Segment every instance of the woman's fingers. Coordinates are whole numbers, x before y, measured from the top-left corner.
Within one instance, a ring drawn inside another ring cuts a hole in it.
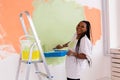
[[[64,47],[62,46],[61,46],[60,44],[58,45],[53,49],[60,49]]]

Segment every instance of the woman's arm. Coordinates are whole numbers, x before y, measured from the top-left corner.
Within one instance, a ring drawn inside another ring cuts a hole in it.
[[[68,47],[68,45],[70,42],[71,41],[68,42],[64,44],[63,43],[63,47]]]
[[[79,59],[87,59],[86,55],[83,53],[77,54],[79,53],[75,53],[74,56]]]
[[[79,59],[87,59],[86,55],[83,53],[81,53],[79,54],[70,50],[69,50],[67,54],[68,56],[72,55],[70,56],[74,56]]]
[[[62,45],[58,44],[55,48],[52,49],[61,49],[65,47],[68,47],[68,45],[70,42],[70,41]]]

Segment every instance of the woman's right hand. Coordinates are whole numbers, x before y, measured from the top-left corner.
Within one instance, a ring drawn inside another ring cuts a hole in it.
[[[52,49],[62,49],[64,47],[59,44],[54,48]]]

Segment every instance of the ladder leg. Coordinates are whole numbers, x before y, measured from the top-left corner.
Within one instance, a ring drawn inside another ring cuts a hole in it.
[[[21,65],[21,59],[20,57],[19,61],[16,73],[16,77],[15,80],[18,80],[19,78],[20,69]]]
[[[39,73],[40,71],[38,68],[38,67],[37,63],[34,63],[35,70],[36,72],[35,73],[37,74],[39,80],[43,79],[40,77],[42,76],[36,73]]]
[[[25,80],[29,80],[30,71],[31,63],[32,62],[28,62],[27,64],[25,76]]]

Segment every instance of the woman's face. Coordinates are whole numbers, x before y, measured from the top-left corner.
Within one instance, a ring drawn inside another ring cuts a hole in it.
[[[77,25],[76,30],[77,35],[79,35],[87,31],[86,23],[82,22],[81,22]]]

